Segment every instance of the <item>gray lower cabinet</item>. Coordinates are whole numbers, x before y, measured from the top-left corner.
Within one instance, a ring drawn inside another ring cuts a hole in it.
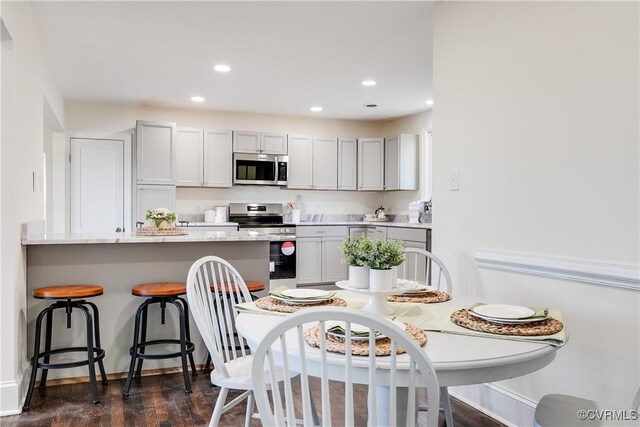
[[[343,241],[348,236],[348,226],[305,226],[297,227],[296,236],[298,254],[297,259],[297,269],[298,285],[334,282],[347,279],[347,267],[342,264],[342,254],[340,248]]]
[[[401,241],[406,248],[416,248],[424,250],[430,250],[430,230],[426,229],[393,227],[388,227],[388,239],[397,240]],[[407,256],[405,263],[398,268],[398,277],[406,279],[424,281],[426,277],[426,262],[424,257],[412,255],[414,256]]]
[[[136,189],[136,221],[143,222],[146,224],[145,214],[147,209],[153,209],[163,207],[173,211],[174,210],[175,194],[175,186],[147,185],[138,185]],[[132,228],[135,228],[135,220],[133,226]]]

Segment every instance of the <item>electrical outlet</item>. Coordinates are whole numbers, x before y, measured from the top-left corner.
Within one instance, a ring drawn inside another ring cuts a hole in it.
[[[458,191],[459,189],[459,169],[451,169],[449,173],[449,190],[452,191]]]

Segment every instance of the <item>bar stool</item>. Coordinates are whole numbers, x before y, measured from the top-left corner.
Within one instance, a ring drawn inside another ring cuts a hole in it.
[[[58,300],[40,312],[36,321],[34,349],[34,355],[31,359],[32,370],[27,394],[23,408],[24,411],[29,410],[38,368],[42,369],[42,373],[39,388],[44,390],[49,369],[61,369],[88,365],[90,386],[93,404],[100,402],[95,373],[95,363],[98,362],[102,384],[107,385],[106,375],[102,361],[105,356],[105,351],[101,348],[99,328],[99,312],[97,306],[93,303],[80,298],[96,297],[103,294],[103,286],[95,285],[58,285],[33,289],[33,297],[38,299],[53,300]],[[58,309],[65,309],[67,329],[71,328],[71,314],[74,308],[81,310],[85,314],[87,347],[68,347],[52,349],[52,334],[53,312]],[[55,363],[50,362],[51,355],[73,352],[83,352],[87,354],[87,359],[73,362]],[[46,315],[45,346],[44,351],[40,351],[42,320]],[[92,314],[87,308],[91,306]],[[45,360],[40,362],[41,357]]]
[[[264,290],[266,287],[263,281],[253,281],[249,280],[245,282],[247,288],[250,293],[253,300],[254,301],[259,298],[253,292],[258,292]],[[209,353],[208,355],[203,369],[205,372],[209,370],[211,365],[211,357]],[[228,285],[225,283],[224,292],[229,296],[234,289],[228,289]],[[211,285],[211,292],[215,291],[214,285]],[[235,331],[233,335],[234,340],[238,336]],[[238,346],[236,346],[236,350],[239,350]],[[245,347],[247,350],[248,348],[246,345]]]
[[[192,393],[188,371],[187,356],[190,362],[193,376],[197,375],[195,363],[193,357],[194,345],[191,341],[189,323],[188,302],[180,296],[186,294],[186,282],[158,282],[137,285],[132,288],[132,294],[136,296],[149,297],[136,309],[133,344],[129,350],[131,360],[127,379],[122,390],[122,396],[128,396],[137,359],[137,365],[135,376],[140,378],[142,369],[143,361],[149,359],[163,359],[180,357],[182,361],[182,367],[186,393]],[[147,312],[150,304],[160,304],[161,310],[161,324],[165,324],[165,311],[167,303],[175,306],[178,312],[180,327],[180,339],[162,339],[146,341],[147,329]],[[145,354],[146,347],[161,344],[180,344],[180,351],[161,354]]]

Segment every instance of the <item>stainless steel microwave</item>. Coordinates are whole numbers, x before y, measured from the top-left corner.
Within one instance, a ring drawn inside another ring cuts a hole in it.
[[[288,156],[284,156],[260,154],[248,154],[234,153],[233,158],[233,184],[262,185],[287,186],[288,162]]]

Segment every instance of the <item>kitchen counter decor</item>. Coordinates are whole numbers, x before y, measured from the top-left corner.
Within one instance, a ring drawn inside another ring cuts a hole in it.
[[[149,209],[146,211],[145,218],[150,221],[152,228],[165,229],[174,228],[174,223],[177,218],[176,213],[167,209],[168,208],[161,207],[161,208],[152,209],[154,210]]]
[[[186,227],[172,227],[168,228],[148,227],[141,228],[136,228],[136,235],[141,236],[176,236],[187,235],[188,231]]]

